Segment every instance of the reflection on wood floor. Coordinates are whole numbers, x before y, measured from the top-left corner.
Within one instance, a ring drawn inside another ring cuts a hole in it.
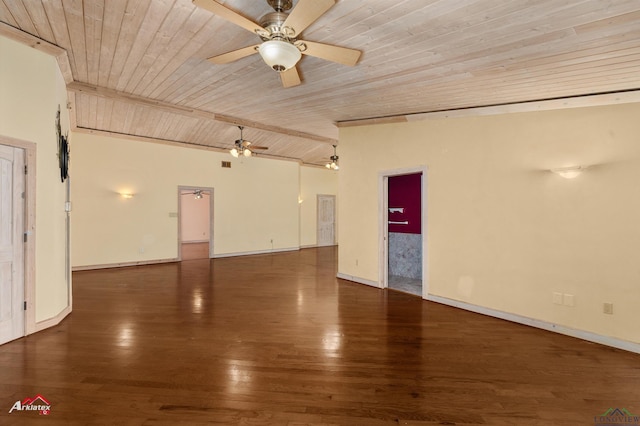
[[[95,425],[444,425],[594,425],[594,417],[613,407],[640,414],[640,356],[548,332],[428,302],[414,296],[336,279],[336,246],[292,252],[74,273],[74,312],[58,326],[0,347],[0,424]],[[36,412],[9,412],[14,403],[40,394],[52,404],[46,420]]]

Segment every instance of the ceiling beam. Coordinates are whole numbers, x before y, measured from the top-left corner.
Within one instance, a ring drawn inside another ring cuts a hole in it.
[[[217,121],[259,130],[331,144],[337,144],[337,140],[330,138],[293,130],[249,120],[238,118],[173,104],[157,100],[147,98],[107,88],[75,81],[67,84],[67,90],[73,93],[80,93],[126,103],[163,110],[170,113],[178,114],[196,118]]]
[[[431,119],[494,115],[514,113],[541,111],[599,106],[640,102],[640,89],[613,92],[535,101],[531,101],[496,105],[474,107],[400,115],[349,120],[336,122],[337,127],[341,128],[380,124],[387,124],[403,122],[419,121]]]
[[[73,81],[73,77],[70,62],[66,50],[56,45],[14,27],[4,22],[0,21],[0,35],[8,38],[25,45],[52,56],[56,59],[61,73],[66,83],[67,84]]]
[[[229,149],[226,147],[222,147],[212,146],[180,141],[141,136],[118,132],[108,131],[96,129],[92,129],[81,127],[77,127],[74,132],[116,138],[141,142],[148,142],[156,144],[161,144],[170,146],[185,147],[185,146],[190,148],[216,152],[229,153]],[[278,160],[295,162],[306,166],[325,167],[314,164],[305,163],[300,159],[290,157],[260,153],[260,157],[264,157]]]

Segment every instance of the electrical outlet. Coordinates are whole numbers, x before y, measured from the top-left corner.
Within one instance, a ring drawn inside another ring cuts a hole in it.
[[[552,299],[554,304],[561,305],[563,304],[563,294],[558,292],[553,292],[553,297]]]
[[[563,303],[565,306],[569,306],[571,307],[575,306],[575,302],[574,295],[570,294],[564,294],[563,297]]]
[[[603,313],[612,315],[613,313],[613,303],[607,302],[606,301],[603,305]]]

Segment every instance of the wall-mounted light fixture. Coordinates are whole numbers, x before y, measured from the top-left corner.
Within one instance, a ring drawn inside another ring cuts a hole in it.
[[[568,167],[552,169],[550,171],[566,179],[571,179],[575,178],[583,172],[586,167],[584,166],[571,166],[573,167]]]
[[[130,199],[134,197],[134,194],[130,192],[120,192],[119,194],[122,198],[126,199]]]

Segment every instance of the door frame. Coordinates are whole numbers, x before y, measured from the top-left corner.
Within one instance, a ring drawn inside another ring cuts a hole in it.
[[[1,135],[0,136],[0,144],[16,148],[21,148],[24,152],[24,162],[27,172],[25,176],[25,193],[23,231],[26,235],[28,239],[24,243],[24,267],[23,282],[24,300],[26,304],[26,310],[24,310],[24,336],[31,334],[42,329],[36,324],[35,299],[35,284],[36,266],[35,262],[36,240],[36,164],[37,144]],[[69,295],[71,292],[70,285],[68,289]],[[69,305],[71,299],[69,296]]]
[[[183,186],[179,185],[177,193],[178,201],[177,224],[178,233],[177,234],[178,239],[177,243],[178,247],[177,255],[177,260],[182,260],[182,228],[181,224],[182,210],[181,191],[190,191],[201,190],[209,193],[209,259],[213,258],[214,252],[214,187],[194,186]]]
[[[378,284],[380,288],[388,288],[388,263],[389,259],[388,240],[388,177],[422,173],[421,198],[421,207],[422,211],[421,218],[422,258],[422,298],[426,299],[429,293],[428,278],[427,233],[427,175],[428,169],[426,165],[412,167],[387,170],[378,172],[378,206],[379,214],[378,231],[379,239],[378,243],[379,251],[379,282]]]
[[[336,213],[337,212],[336,199],[337,199],[336,195],[330,194],[317,194],[316,197],[316,246],[320,247],[329,246],[335,246],[337,241]],[[333,242],[328,245],[319,245],[320,228],[319,224],[320,204],[320,197],[333,198]]]

